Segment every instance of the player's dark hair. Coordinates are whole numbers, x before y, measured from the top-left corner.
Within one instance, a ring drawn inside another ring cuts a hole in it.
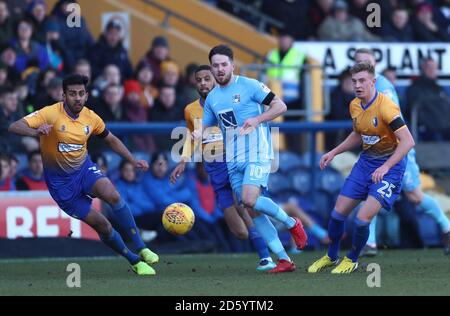
[[[39,155],[40,157],[41,154],[39,150],[34,150],[30,152],[27,155],[28,162],[30,162],[32,158],[36,155]]]
[[[195,74],[199,73],[198,72],[206,70],[211,71],[211,67],[208,65],[201,65],[197,67],[195,71]]]
[[[368,62],[360,62],[351,67],[349,71],[353,75],[357,73],[365,71],[369,73],[374,76],[375,74],[375,70],[373,66]]]
[[[212,57],[215,55],[224,55],[228,57],[229,57],[230,61],[232,61],[234,60],[234,56],[233,51],[229,46],[222,44],[212,48],[209,53],[209,61],[211,62]]]
[[[72,74],[64,78],[63,83],[63,92],[66,93],[68,88],[68,86],[73,85],[84,85],[84,86],[87,91],[87,86],[89,82],[89,78],[86,76],[78,74]]]

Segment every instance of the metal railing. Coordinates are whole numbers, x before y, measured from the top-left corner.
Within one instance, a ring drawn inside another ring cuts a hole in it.
[[[271,122],[269,126],[279,128],[279,131],[285,133],[309,133],[309,151],[311,164],[310,171],[310,187],[313,188],[316,181],[316,177],[317,169],[314,163],[317,159],[317,147],[316,136],[318,132],[322,132],[340,130],[350,130],[352,127],[352,123],[349,119],[348,121],[311,122],[287,122],[281,123]],[[142,134],[170,134],[173,129],[181,126],[185,126],[185,122],[172,122],[168,123],[107,123],[107,128],[117,135]],[[313,189],[310,195],[314,202],[315,197],[315,193]]]
[[[175,18],[182,21],[199,30],[205,33],[218,39],[219,41],[227,43],[239,49],[252,56],[255,62],[263,60],[265,58],[260,53],[224,35],[214,31],[209,28],[203,24],[179,14],[168,8],[152,0],[141,0],[145,3],[154,7],[163,12],[165,15],[160,26],[166,29],[170,27],[170,19]]]
[[[308,120],[312,120],[313,117],[317,115],[325,115],[329,114],[331,109],[330,100],[330,93],[328,85],[322,85],[322,94],[324,103],[324,107],[322,111],[318,111],[314,110],[315,107],[312,98],[312,84],[311,70],[316,69],[323,69],[323,65],[305,64],[301,66],[288,66],[277,64],[249,64],[241,66],[240,73],[245,76],[248,72],[257,72],[257,79],[263,82],[266,82],[267,76],[266,77],[267,70],[272,68],[289,69],[295,69],[301,71],[302,98],[302,102],[305,106],[305,109],[299,110],[288,110],[283,116],[303,116]],[[323,79],[324,83],[328,78],[326,72],[322,71]]]

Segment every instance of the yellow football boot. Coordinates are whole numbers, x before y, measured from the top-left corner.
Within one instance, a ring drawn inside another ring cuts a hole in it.
[[[327,267],[333,266],[337,265],[339,260],[337,259],[334,261],[332,261],[330,257],[327,255],[326,255],[321,258],[308,267],[308,273],[316,273],[321,271]]]
[[[133,265],[132,264],[132,269],[136,274],[145,276],[156,275],[156,271],[149,265],[145,262],[141,261],[137,263]]]
[[[344,257],[344,258],[338,266],[331,271],[332,274],[347,274],[351,273],[357,269],[358,267],[358,262],[354,262],[350,259],[348,257]]]
[[[156,253],[152,252],[149,248],[143,248],[139,253],[141,260],[142,260],[148,264],[154,264],[159,262],[159,257]]]

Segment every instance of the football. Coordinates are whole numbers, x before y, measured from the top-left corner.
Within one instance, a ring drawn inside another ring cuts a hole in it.
[[[192,228],[195,221],[195,217],[194,213],[191,208],[187,205],[183,203],[174,203],[168,206],[167,206],[163,214],[162,221],[164,228],[170,233],[176,235],[183,235],[189,232]]]

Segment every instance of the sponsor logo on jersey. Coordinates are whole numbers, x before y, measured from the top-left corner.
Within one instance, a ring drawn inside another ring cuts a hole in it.
[[[79,144],[78,144],[59,143],[58,144],[58,151],[61,152],[69,152],[80,151],[83,149],[83,145]]]
[[[363,142],[368,145],[374,145],[380,141],[382,139],[377,135],[361,135],[362,139]]]

